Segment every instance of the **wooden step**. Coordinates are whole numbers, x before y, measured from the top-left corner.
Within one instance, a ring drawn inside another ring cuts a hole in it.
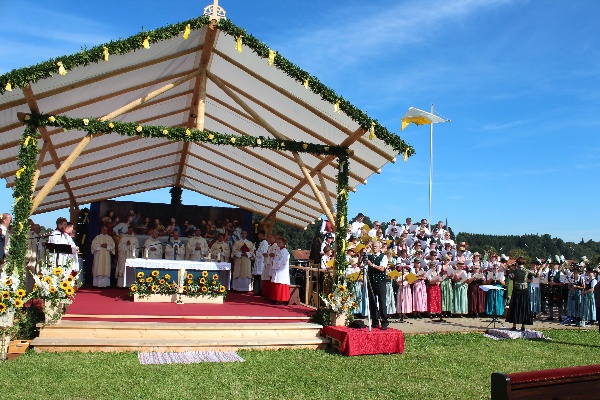
[[[72,351],[91,352],[115,352],[138,351],[174,352],[207,350],[218,351],[230,351],[242,349],[262,350],[300,348],[314,349],[325,348],[330,343],[329,339],[321,337],[294,339],[285,338],[279,339],[212,339],[196,340],[146,339],[104,338],[47,338],[39,337],[33,340],[32,345],[37,352],[47,351],[56,352]]]

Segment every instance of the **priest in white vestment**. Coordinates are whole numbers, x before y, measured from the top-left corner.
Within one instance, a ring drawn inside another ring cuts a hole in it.
[[[290,299],[290,286],[289,265],[290,255],[286,247],[288,241],[284,238],[279,238],[277,242],[279,249],[273,261],[273,264],[271,268],[271,285],[269,298],[273,301],[280,304],[288,304]]]
[[[266,297],[270,297],[271,273],[271,266],[272,268],[274,258],[278,250],[277,239],[275,234],[269,234],[269,245],[267,249],[266,253],[263,253],[264,259],[264,266],[261,278],[262,278],[262,295]]]
[[[230,256],[231,251],[228,243],[224,239],[224,234],[220,233],[218,235],[218,241],[213,244],[210,250],[211,260],[217,262],[229,262]]]
[[[198,261],[207,257],[208,253],[208,244],[205,238],[201,237],[201,229],[196,227],[194,236],[193,236],[188,240],[186,248],[186,259],[193,261]]]
[[[163,249],[162,242],[158,238],[159,232],[154,228],[150,233],[151,237],[146,240],[144,244],[143,254],[143,258],[152,259],[163,259]]]
[[[117,287],[125,286],[126,268],[126,258],[137,258],[139,246],[139,241],[134,232],[134,226],[130,225],[128,228],[127,233],[121,237],[118,248],[118,258],[116,272],[115,274],[117,279]]]
[[[110,286],[111,264],[111,254],[115,255],[115,244],[112,238],[107,234],[108,230],[106,226],[102,226],[101,230],[101,234],[97,235],[92,242],[91,246],[91,250],[94,257],[92,270],[93,278],[93,286],[100,287],[106,287]]]
[[[165,246],[165,260],[185,260],[185,243],[179,239],[179,231],[175,230],[172,234],[173,235],[167,242]]]
[[[247,239],[247,231],[241,231],[241,239],[236,242],[235,243],[232,249],[233,260],[233,274],[232,289],[238,291],[247,292],[252,289],[252,281],[251,260],[254,255],[254,246],[252,242]]]
[[[269,246],[267,241],[265,238],[265,231],[258,231],[258,240],[259,242],[258,247],[255,252],[255,260],[252,273],[253,275],[253,294],[260,296],[262,292],[262,274],[264,269],[265,259],[265,254],[267,254],[268,246]]]

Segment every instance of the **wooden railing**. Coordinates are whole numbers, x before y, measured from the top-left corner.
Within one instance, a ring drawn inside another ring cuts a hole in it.
[[[319,296],[324,290],[324,279],[327,274],[328,276],[330,272],[329,270],[321,269],[318,264],[313,264],[309,266],[300,266],[290,265],[290,270],[300,270],[304,271],[304,279],[305,283],[304,292],[304,298],[300,300],[302,305],[316,309],[324,304],[323,303]],[[301,301],[305,299],[305,303]]]

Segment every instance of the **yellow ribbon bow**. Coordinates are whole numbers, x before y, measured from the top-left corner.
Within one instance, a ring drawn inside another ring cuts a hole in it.
[[[107,47],[103,47],[103,57],[104,61],[108,61],[109,57],[109,51]]]
[[[334,108],[334,112],[337,112],[339,114],[341,113],[340,108],[340,100],[339,100],[335,103]]]
[[[408,147],[404,152],[402,159],[404,163],[405,162],[408,160]]]
[[[5,87],[5,90],[8,91],[12,91],[12,86],[10,81],[8,81]]]
[[[242,35],[241,35],[239,36],[238,36],[236,41],[236,45],[235,47],[239,54],[240,53],[242,52]]]
[[[372,140],[375,138],[375,126],[373,122],[372,124],[369,131],[370,131],[369,139]]]
[[[339,222],[339,226],[344,226],[344,219],[345,221],[343,214],[340,218]],[[345,244],[345,241],[344,242]]]
[[[268,63],[270,67],[271,66],[273,65],[275,61],[275,57],[277,53],[275,50],[273,50],[269,49]]]
[[[345,189],[341,189],[339,193],[339,196],[343,197],[347,197],[347,191]],[[344,224],[340,224],[340,226],[342,225]]]
[[[28,136],[25,138],[24,145],[26,147],[27,147],[31,138],[32,137]]]
[[[304,84],[305,89],[309,89],[309,79],[307,79],[309,78],[305,79]]]
[[[149,40],[150,38],[148,35],[144,40],[142,44],[143,46],[143,48],[148,49],[150,48]]]
[[[191,136],[191,131],[188,129],[186,129],[185,134],[186,132],[186,136],[189,136],[187,137]]]
[[[26,167],[23,167],[18,170],[17,169],[15,176],[16,174],[16,178],[20,178],[21,174],[26,170]]]
[[[184,40],[187,40],[191,32],[191,28],[190,24],[187,24],[184,31],[183,36]]]
[[[13,206],[17,204],[21,199],[22,201],[22,196],[18,196],[20,197],[16,198],[13,204]]]
[[[59,68],[58,70],[59,74],[63,76],[66,75],[66,70],[62,62],[60,61],[56,63]]]

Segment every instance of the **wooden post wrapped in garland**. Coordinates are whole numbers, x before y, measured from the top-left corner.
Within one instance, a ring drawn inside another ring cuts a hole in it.
[[[338,173],[337,177],[338,183],[337,189],[336,220],[336,239],[335,270],[334,283],[339,284],[344,276],[344,272],[347,267],[346,250],[346,237],[348,193],[349,159],[347,154],[338,157]]]
[[[32,195],[33,191],[32,184],[35,172],[35,167],[39,153],[38,142],[39,134],[35,125],[27,125],[21,140],[17,163],[19,168],[16,173],[15,188],[13,192],[14,203],[13,204],[13,230],[11,236],[11,244],[5,268],[6,273],[16,272],[20,278],[21,284],[24,288],[25,278],[25,258],[27,250],[28,242],[29,219],[32,202]]]

